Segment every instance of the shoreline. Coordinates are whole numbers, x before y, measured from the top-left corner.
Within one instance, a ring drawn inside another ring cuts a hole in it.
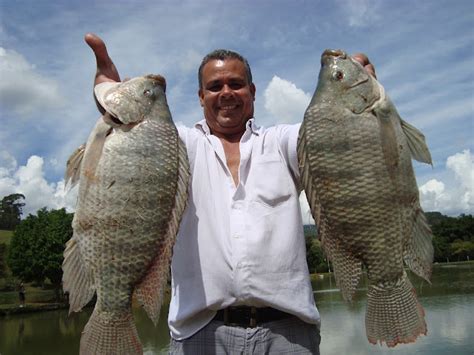
[[[42,302],[44,303],[25,303],[24,307],[20,307],[19,303],[5,304],[0,304],[0,317],[4,317],[12,315],[30,313],[48,311],[63,309],[66,309],[70,306],[66,303],[62,303],[54,302],[48,303]],[[442,267],[448,265],[453,265],[474,264],[474,259],[469,261],[458,261],[446,263],[434,263],[432,267]],[[313,281],[324,278],[328,276],[333,273],[325,272],[327,273],[316,273],[310,274],[310,280]],[[135,299],[133,302],[133,307],[137,306]],[[169,298],[169,289],[166,293]]]

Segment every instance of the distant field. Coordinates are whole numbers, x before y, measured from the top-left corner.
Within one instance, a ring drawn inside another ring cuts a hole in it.
[[[12,231],[0,230],[0,243],[3,244],[9,244],[13,233]]]

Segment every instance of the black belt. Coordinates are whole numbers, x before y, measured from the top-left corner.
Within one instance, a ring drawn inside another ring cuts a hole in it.
[[[265,307],[267,308],[261,308],[242,306],[237,307],[229,307],[223,310],[219,310],[213,320],[222,321],[226,324],[224,325],[252,328],[263,323],[285,319],[292,317],[292,315],[273,308]]]

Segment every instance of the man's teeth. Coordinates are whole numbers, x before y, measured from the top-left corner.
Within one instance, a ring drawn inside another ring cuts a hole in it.
[[[233,105],[229,106],[221,106],[221,109],[225,110],[229,110],[233,109],[237,107],[236,105]]]

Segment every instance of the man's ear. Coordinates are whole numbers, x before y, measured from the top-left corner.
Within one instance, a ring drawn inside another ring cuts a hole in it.
[[[250,87],[250,91],[253,97],[253,101],[255,101],[256,87],[253,82],[252,84],[251,82]]]
[[[204,107],[203,101],[204,99],[204,95],[202,89],[199,89],[198,92],[198,94],[200,102],[201,107]]]

